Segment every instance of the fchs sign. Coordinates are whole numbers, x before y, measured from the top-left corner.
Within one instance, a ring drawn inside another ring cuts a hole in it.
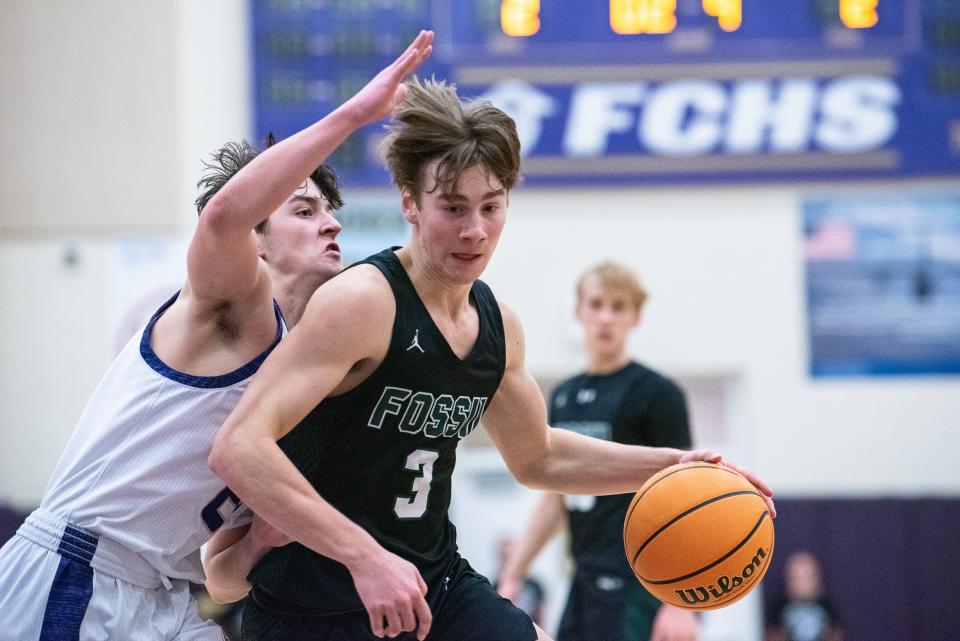
[[[680,80],[661,82],[587,82],[566,86],[541,88],[524,81],[507,80],[491,86],[484,95],[516,119],[526,157],[559,156],[567,158],[592,158],[609,155],[642,155],[685,157],[713,154],[782,154],[820,151],[841,154],[856,154],[882,149],[897,134],[901,90],[892,78],[874,75],[858,75],[821,80],[814,78],[746,79],[724,82],[713,80]]]

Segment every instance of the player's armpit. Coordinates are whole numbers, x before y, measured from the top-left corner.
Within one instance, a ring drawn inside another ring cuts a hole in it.
[[[549,489],[543,482],[543,473],[549,466],[549,435],[545,405],[539,386],[527,370],[513,371],[508,368],[495,395],[483,417],[484,426],[514,477],[523,484],[536,489]]]
[[[500,303],[506,348],[506,367],[499,386],[483,417],[483,424],[511,472],[520,482],[531,487],[540,487],[540,477],[546,463],[543,458],[549,453],[549,437],[545,401],[538,385],[525,366],[525,347],[522,326],[514,311]]]

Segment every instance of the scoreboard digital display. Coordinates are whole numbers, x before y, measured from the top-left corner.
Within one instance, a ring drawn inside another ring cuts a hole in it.
[[[290,135],[334,109],[398,54],[422,27],[436,30],[435,53],[421,73],[457,82],[462,95],[488,98],[515,117],[523,144],[525,180],[534,185],[617,184],[775,180],[893,178],[956,175],[960,169],[960,0],[252,0],[255,136]],[[375,148],[383,127],[374,124],[350,138],[331,160],[347,185],[389,186]]]
[[[499,42],[507,58],[522,51],[539,58],[570,54],[576,57],[625,55],[632,59],[653,53],[729,55],[768,53],[771,46],[791,52],[822,53],[826,45],[841,49],[875,45],[904,47],[906,34],[913,29],[908,5],[901,0],[868,0],[697,0],[691,3],[680,0],[579,0],[574,2],[545,0],[479,0],[472,2],[450,2],[445,8],[450,46],[457,55],[486,54]]]

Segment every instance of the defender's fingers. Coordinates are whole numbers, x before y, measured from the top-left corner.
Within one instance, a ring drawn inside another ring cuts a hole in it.
[[[382,69],[378,76],[386,74],[392,77],[396,76],[399,72],[398,70],[402,65],[420,50],[416,45],[417,41],[420,40],[424,32],[422,30],[420,33],[408,47],[388,65]]]
[[[433,50],[432,45],[427,45],[421,49],[417,49],[404,57],[392,71],[394,77],[397,81],[401,81],[408,76],[417,70],[422,63],[430,56]]]
[[[421,30],[417,37],[413,40],[407,48],[394,62],[391,66],[399,66],[406,63],[411,59],[418,59],[423,50],[431,44],[433,39],[433,31]]]
[[[433,45],[429,45],[421,52],[420,57],[418,61],[418,66],[424,62],[432,53],[433,49]]]

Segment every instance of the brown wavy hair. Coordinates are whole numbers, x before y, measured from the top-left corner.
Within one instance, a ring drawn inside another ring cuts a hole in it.
[[[520,168],[520,144],[514,120],[487,100],[461,100],[454,85],[434,79],[423,81],[415,78],[407,83],[406,97],[395,109],[381,148],[387,166],[397,186],[410,192],[418,202],[424,182],[425,167],[438,159],[434,176],[435,188],[445,192],[452,192],[464,171],[481,164],[508,190],[518,183]]]

